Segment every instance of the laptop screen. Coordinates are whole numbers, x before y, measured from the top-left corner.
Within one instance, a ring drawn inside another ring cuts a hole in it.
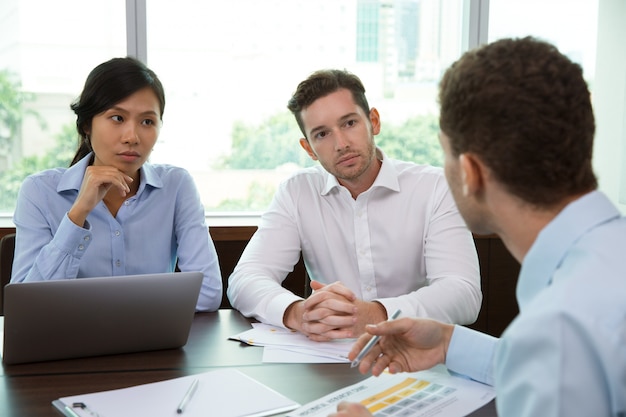
[[[179,272],[171,273],[14,283],[5,286],[4,303],[4,333],[3,362],[9,364],[164,349],[181,347],[186,343],[193,318],[203,276],[201,272]]]

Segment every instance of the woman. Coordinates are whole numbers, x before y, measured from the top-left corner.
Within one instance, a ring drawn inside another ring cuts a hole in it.
[[[16,243],[12,282],[142,274],[174,271],[177,261],[180,271],[203,271],[204,278],[196,309],[201,312],[219,309],[222,295],[222,281],[216,252],[205,223],[204,210],[192,178],[184,169],[168,165],[153,165],[147,162],[160,131],[165,102],[163,87],[154,72],[133,58],[115,58],[94,68],[88,77],[80,97],[71,106],[77,117],[76,126],[82,142],[69,168],[50,169],[27,177],[21,186],[14,216],[16,228]]]

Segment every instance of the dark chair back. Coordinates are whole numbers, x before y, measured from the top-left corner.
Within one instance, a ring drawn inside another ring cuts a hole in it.
[[[0,315],[3,315],[4,286],[10,282],[11,277],[15,246],[15,233],[11,233],[4,236],[0,239]]]

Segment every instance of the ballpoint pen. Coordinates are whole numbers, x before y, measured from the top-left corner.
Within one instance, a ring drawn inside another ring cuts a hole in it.
[[[199,381],[198,379],[195,379],[190,386],[184,396],[177,408],[177,413],[179,414],[183,413],[184,409],[191,398],[195,392],[197,388]]]
[[[375,336],[371,338],[368,342],[358,354],[354,360],[352,361],[351,366],[353,368],[358,366],[365,355],[373,348],[375,344],[379,341],[380,337],[379,335],[375,335]],[[395,320],[400,314],[402,310],[398,309],[389,317],[388,321]]]

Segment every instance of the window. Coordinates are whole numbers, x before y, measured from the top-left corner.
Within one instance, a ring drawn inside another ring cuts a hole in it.
[[[520,37],[532,35],[552,43],[571,59],[581,65],[588,83],[592,85],[595,73],[598,6],[598,0],[489,0],[489,34],[488,38],[490,42],[503,37]]]
[[[44,168],[56,166],[67,166],[74,154],[77,143],[74,115],[69,106],[80,92],[88,72],[96,65],[112,57],[126,54],[125,9],[124,0],[56,0],[52,2],[44,0],[3,0],[0,5],[0,212],[12,214],[18,189],[25,176]]]
[[[343,0],[314,2],[307,0],[245,0],[217,2],[146,0],[147,63],[159,75],[165,87],[167,103],[162,132],[150,160],[155,163],[170,163],[187,168],[194,177],[209,215],[226,212],[260,212],[266,208],[278,183],[294,170],[314,163],[299,146],[300,131],[285,105],[298,83],[314,70],[327,67],[346,68],[363,79],[370,104],[380,111],[384,128],[376,140],[389,156],[438,165],[442,162],[437,140],[436,84],[441,73],[461,52],[463,0]],[[142,0],[103,0],[86,2],[79,0],[13,0],[0,3],[1,40],[0,65],[3,94],[11,95],[13,101],[2,99],[0,142],[0,211],[10,218],[19,186],[26,175],[50,167],[67,165],[76,148],[75,118],[68,105],[80,92],[86,76],[94,66],[114,56],[126,56],[126,5],[143,4]],[[131,23],[129,37],[137,29]]]
[[[162,134],[152,156],[152,162],[167,162],[187,167],[195,178],[207,212],[250,210],[262,211],[267,207],[278,183],[296,169],[314,164],[297,142],[302,135],[285,105],[298,84],[315,70],[323,68],[345,68],[363,79],[370,105],[380,110],[383,128],[376,141],[389,156],[438,165],[442,163],[437,137],[438,132],[436,93],[438,78],[451,61],[461,53],[463,1],[385,0],[338,0],[332,1],[288,0],[240,0],[232,2],[208,2],[201,0],[181,0],[174,9],[168,0],[152,0],[147,3],[147,61],[164,82],[168,101]]]
[[[506,36],[536,35],[552,42],[583,66],[591,86],[594,82],[598,3],[606,0],[567,0],[546,2],[539,0],[246,0],[228,1],[180,0],[175,3],[165,0],[8,0],[0,2],[0,215],[10,220],[19,186],[26,175],[50,167],[67,165],[76,148],[75,118],[68,106],[80,92],[88,72],[96,65],[112,57],[127,55],[127,43],[138,32],[148,40],[142,57],[160,77],[167,91],[163,130],[150,160],[155,163],[170,163],[187,168],[194,177],[209,217],[227,216],[229,225],[236,221],[231,216],[256,216],[266,208],[278,183],[296,169],[314,164],[298,144],[301,134],[286,104],[298,83],[316,69],[331,67],[348,69],[363,79],[370,105],[380,110],[383,127],[376,143],[391,157],[438,165],[443,161],[437,139],[437,84],[444,69],[467,48],[467,39],[487,39],[481,28],[468,21],[469,8],[488,9],[489,41]],[[145,4],[146,30],[133,22],[127,23],[127,5]]]

